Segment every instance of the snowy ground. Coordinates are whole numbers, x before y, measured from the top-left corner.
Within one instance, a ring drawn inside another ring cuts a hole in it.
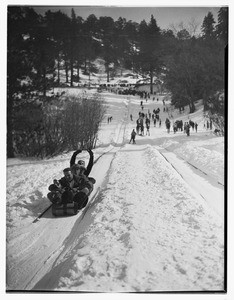
[[[149,100],[145,105],[144,112],[159,107],[161,111],[162,127],[151,125],[150,136],[137,136],[135,145],[129,144],[130,134],[135,125],[140,107],[140,97],[117,95],[106,92],[102,94],[108,105],[107,115],[113,115],[113,121],[108,125],[106,117],[99,135],[98,146],[94,151],[96,161],[91,174],[97,181],[88,206],[76,216],[59,218],[52,217],[50,208],[39,221],[34,221],[50,204],[46,197],[48,185],[56,178],[62,177],[62,169],[68,166],[71,153],[43,161],[22,159],[8,159],[7,164],[7,233],[6,289],[10,290],[119,292],[186,291],[222,291],[224,287],[224,253],[225,249],[224,234],[225,207],[224,202],[224,138],[215,136],[203,127],[204,122],[202,108],[189,116],[190,119],[199,123],[198,132],[191,131],[190,138],[180,132],[167,134],[164,122],[168,114],[163,112],[162,95],[158,101]],[[173,111],[174,120],[188,121],[188,110],[179,115]],[[88,159],[87,153],[83,152],[79,156]],[[130,120],[129,114],[133,114],[133,121]],[[77,92],[73,87],[72,92]]]

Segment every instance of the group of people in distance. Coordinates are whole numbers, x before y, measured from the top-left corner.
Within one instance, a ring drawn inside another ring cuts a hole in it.
[[[93,153],[91,149],[88,149],[89,156],[89,162],[86,169],[84,160],[78,160],[77,164],[75,163],[77,155],[82,152],[82,150],[78,150],[74,152],[70,160],[70,167],[64,169],[63,172],[64,176],[60,180],[54,179],[53,184],[50,185],[49,188],[50,191],[47,196],[50,201],[54,204],[62,204],[74,202],[78,202],[78,209],[82,209],[87,205],[88,201],[88,197],[92,191],[95,182],[95,178],[89,177],[89,175],[93,166]]]

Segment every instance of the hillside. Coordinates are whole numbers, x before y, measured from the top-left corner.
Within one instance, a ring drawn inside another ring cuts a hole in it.
[[[97,181],[87,207],[76,216],[57,218],[53,217],[50,208],[41,218],[35,219],[51,204],[47,198],[48,186],[54,178],[61,178],[63,168],[68,166],[72,152],[50,159],[43,160],[21,159],[8,159],[7,166],[7,290],[67,291],[122,292],[177,291],[223,291],[224,284],[224,138],[216,136],[204,127],[204,118],[201,104],[197,102],[197,111],[193,114],[188,114],[187,107],[182,114],[172,110],[173,119],[192,120],[198,122],[198,132],[192,131],[189,137],[182,132],[168,134],[164,123],[168,113],[163,111],[163,96],[159,95],[159,100],[144,102],[144,112],[159,107],[162,126],[150,126],[150,136],[137,136],[135,145],[129,144],[130,134],[135,125],[138,114],[141,110],[139,96],[127,96],[105,92],[101,93],[107,104],[107,114],[100,131],[97,146],[94,150],[95,162],[91,174]],[[80,93],[83,89],[67,88],[66,93]],[[84,150],[79,157],[88,160],[88,155]],[[106,122],[108,115],[114,117],[111,123]],[[166,106],[171,107],[168,99]],[[129,119],[133,114],[133,122]]]
[[[93,63],[94,67],[95,65],[96,72],[90,72],[90,74],[85,74],[83,66],[80,70],[79,75],[80,81],[79,79],[79,83],[76,78],[74,79],[73,86],[82,88],[86,87],[95,88],[99,87],[99,85],[110,85],[110,86],[114,85],[127,84],[131,85],[149,83],[149,76],[143,76],[140,74],[136,73],[131,70],[124,69],[120,67],[115,67],[111,65],[110,68],[112,70],[109,82],[107,80],[107,74],[105,70],[105,63],[103,59],[97,58]],[[60,84],[70,86],[70,72],[69,73],[69,82],[66,84],[66,77],[65,70],[61,68],[60,73]],[[54,80],[57,81],[58,75],[56,72]],[[75,70],[75,77],[77,74],[77,70]]]

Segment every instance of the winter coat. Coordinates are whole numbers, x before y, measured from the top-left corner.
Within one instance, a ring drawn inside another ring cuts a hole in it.
[[[69,183],[65,177],[62,177],[59,181],[60,184],[62,189],[66,188],[78,190],[84,189],[86,186],[89,190],[93,188],[93,184],[89,181],[88,177],[82,174],[83,175],[73,175],[73,180],[70,182]]]
[[[88,149],[90,150],[86,150],[88,151],[90,156],[88,165],[85,171],[84,170],[84,175],[88,176],[90,173],[93,166],[93,163],[94,157],[93,153],[91,149]],[[80,153],[82,152],[82,150],[78,150],[74,152],[71,158],[70,162],[70,166],[71,168],[74,164],[75,165],[76,156]]]

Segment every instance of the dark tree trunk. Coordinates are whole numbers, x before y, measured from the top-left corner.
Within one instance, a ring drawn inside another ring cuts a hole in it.
[[[90,77],[91,75],[90,71],[91,67],[90,66],[91,64],[89,59],[89,89],[90,87],[90,81],[91,79]]]
[[[84,72],[86,75],[87,71],[87,60],[85,56],[84,67]]]
[[[106,68],[107,78],[107,82],[111,81],[110,80],[110,74],[109,67],[109,63],[107,63],[105,64]]]
[[[205,112],[208,108],[208,99],[207,94],[205,91],[203,94],[203,109]]]
[[[13,114],[13,100],[11,96],[11,94],[8,90],[7,101],[7,157],[9,158],[13,158],[14,156],[13,138],[13,122],[12,118]]]
[[[189,104],[190,112],[191,113],[195,112],[195,108],[194,101],[191,97],[189,100]]]
[[[70,61],[71,67],[70,65],[71,71],[70,84],[71,88],[73,85],[73,70],[74,72],[73,65],[73,57],[71,57]]]
[[[60,61],[58,57],[57,72],[58,70],[57,75],[57,81],[59,85],[60,83]]]
[[[77,80],[79,83],[80,79],[80,75],[79,74],[80,70],[79,66],[79,62],[77,62]]]
[[[46,97],[46,71],[44,67],[43,70],[43,97]]]
[[[68,64],[66,60],[65,63],[65,67],[66,79],[66,83],[70,82],[69,81],[68,70]]]
[[[150,74],[150,93],[153,94],[153,71],[151,67]]]

